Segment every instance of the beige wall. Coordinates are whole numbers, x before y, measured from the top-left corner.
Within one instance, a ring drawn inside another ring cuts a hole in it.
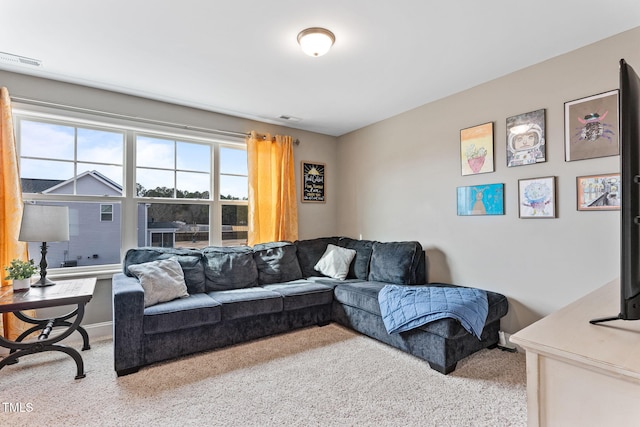
[[[479,287],[503,293],[510,299],[510,311],[501,326],[508,332],[514,332],[613,279],[619,275],[619,212],[577,212],[576,207],[576,176],[619,171],[619,156],[570,162],[564,162],[564,102],[618,88],[618,60],[623,57],[640,72],[640,30],[632,30],[372,125],[340,137],[338,147],[338,169],[340,184],[338,199],[338,233],[354,237],[381,240],[419,240],[430,256],[430,281]],[[546,108],[547,161],[540,164],[506,168],[506,117]],[[463,177],[460,171],[459,130],[490,121],[495,125],[495,172]],[[517,179],[557,175],[558,219],[518,219]],[[463,217],[456,215],[456,187],[490,183],[505,183],[505,216]],[[473,64],[469,64],[468,72],[473,72]]]

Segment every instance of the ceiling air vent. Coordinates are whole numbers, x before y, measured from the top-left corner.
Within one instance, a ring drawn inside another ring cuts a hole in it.
[[[287,115],[282,115],[278,117],[281,121],[282,120],[293,122],[298,122],[302,120],[299,118]]]
[[[42,62],[41,60],[25,57],[3,52],[0,52],[0,62],[15,65],[25,65],[37,67],[42,67]]]

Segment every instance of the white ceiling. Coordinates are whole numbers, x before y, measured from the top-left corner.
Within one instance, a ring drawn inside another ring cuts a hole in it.
[[[42,60],[42,68],[0,62],[0,69],[82,84],[337,136],[523,68],[640,25],[640,0],[447,0],[179,0],[116,0],[102,1],[70,0],[1,0],[0,51]],[[336,36],[335,45],[327,55],[317,58],[305,56],[295,41],[299,31],[312,26],[328,27]],[[296,123],[278,119],[282,114],[302,119]]]

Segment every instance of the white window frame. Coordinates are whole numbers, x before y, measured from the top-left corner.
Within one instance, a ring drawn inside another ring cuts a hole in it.
[[[222,245],[221,209],[223,204],[232,204],[249,205],[247,200],[221,200],[219,190],[219,147],[224,146],[237,149],[246,150],[245,138],[228,136],[223,137],[202,131],[185,128],[177,132],[175,127],[156,124],[140,123],[130,119],[102,116],[81,112],[61,110],[48,107],[28,105],[15,102],[13,106],[14,129],[17,137],[18,153],[20,153],[20,145],[19,124],[21,120],[40,120],[72,126],[86,126],[115,131],[125,131],[124,150],[124,176],[122,196],[100,196],[23,193],[23,200],[75,202],[85,201],[103,204],[121,203],[121,261],[128,249],[137,247],[137,204],[142,203],[204,204],[209,205],[209,245]],[[212,185],[209,199],[169,198],[137,197],[135,184],[136,160],[135,140],[137,134],[188,142],[211,144],[211,175]],[[122,263],[109,265],[72,267],[62,268],[51,268],[47,270],[51,277],[70,277],[95,275],[99,278],[110,278],[112,273],[121,271]]]
[[[101,203],[100,206],[100,222],[113,222],[114,216],[113,203]],[[103,212],[103,206],[110,206],[110,212]],[[110,219],[103,219],[103,214],[108,214],[110,215]]]

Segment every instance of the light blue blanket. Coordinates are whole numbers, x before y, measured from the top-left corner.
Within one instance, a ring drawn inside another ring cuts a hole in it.
[[[480,339],[488,313],[488,302],[486,292],[480,289],[457,287],[413,286],[385,285],[380,291],[378,296],[382,317],[386,328],[389,333],[403,332],[442,318],[449,317],[457,319],[466,330]]]

